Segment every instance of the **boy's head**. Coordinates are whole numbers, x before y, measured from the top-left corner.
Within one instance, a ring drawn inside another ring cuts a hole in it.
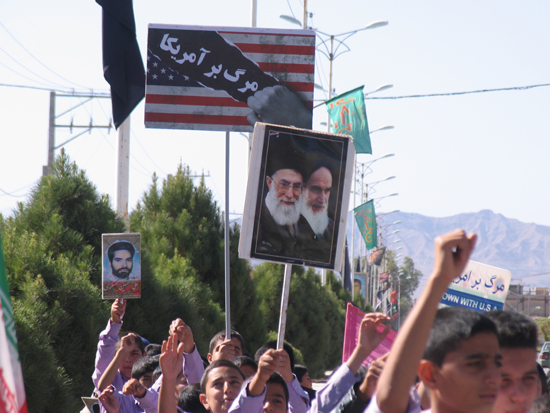
[[[145,347],[145,351],[149,357],[150,356],[160,355],[162,351],[162,346],[159,344],[155,344],[153,343],[148,345]]]
[[[244,379],[244,375],[238,367],[229,360],[219,359],[212,362],[205,370],[200,383],[201,388],[200,401],[209,412],[216,413],[226,413],[234,400],[239,393]]]
[[[138,359],[134,364],[132,368],[132,372],[131,377],[139,380],[140,384],[146,388],[150,388],[154,382],[153,379],[153,374],[156,367],[159,366],[159,356],[145,356]]]
[[[209,352],[207,356],[208,362],[210,363],[221,358],[225,358],[228,359],[225,353],[220,345],[226,340],[226,331],[220,331],[213,337],[210,343]],[[231,332],[231,343],[233,347],[234,352],[231,352],[232,355],[229,359],[232,359],[236,357],[242,356],[245,351],[245,347],[244,340],[240,334],[237,331],[233,330]]]
[[[293,371],[297,378],[301,386],[312,389],[312,381],[308,373],[307,367],[303,365],[295,365],[295,367]]]
[[[119,338],[116,347],[117,352],[120,347],[123,337],[130,334],[134,335],[134,346],[130,353],[128,354],[119,367],[119,371],[124,377],[128,378],[132,378],[132,368],[136,361],[142,357],[147,355],[145,351],[145,346],[140,336],[133,332],[120,332],[118,336]]]
[[[277,340],[273,340],[268,342],[259,348],[256,352],[254,358],[257,364],[261,356],[267,351],[271,349],[277,349]],[[287,352],[289,357],[291,366],[291,369],[294,373],[295,366],[295,362],[294,351],[291,345],[285,341],[283,345],[284,350]]]
[[[273,373],[266,383],[266,392],[264,400],[263,411],[265,413],[288,413],[288,407],[289,393],[287,385],[281,375],[277,373]]]
[[[424,357],[419,366],[418,373],[423,383],[430,390],[432,409],[437,405],[437,410],[445,411],[478,412],[490,412],[498,394],[500,382],[500,364],[501,358],[495,324],[485,315],[476,311],[459,307],[447,307],[439,310],[436,315],[425,350]]]
[[[241,356],[231,360],[243,373],[247,379],[254,375],[257,372],[258,366],[256,362],[250,358],[246,356]]]
[[[537,354],[536,350],[537,344],[537,325],[531,320],[522,314],[505,311],[497,311],[486,314],[496,323],[502,356],[502,381],[499,394],[492,412],[527,412],[531,409],[532,405],[540,390],[539,378],[536,361]]]
[[[191,413],[207,413],[206,409],[200,401],[200,396],[201,392],[200,387],[200,383],[196,383],[186,387],[179,393],[178,400],[178,405],[183,411]]]

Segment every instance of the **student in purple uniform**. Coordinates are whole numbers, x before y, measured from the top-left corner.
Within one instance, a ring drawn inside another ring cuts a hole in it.
[[[430,393],[431,413],[490,413],[497,398],[501,379],[501,356],[495,324],[484,314],[460,307],[444,308],[438,311],[437,307],[451,282],[461,274],[475,246],[476,236],[472,234],[467,236],[463,230],[455,230],[436,239],[434,270],[425,288],[405,322],[395,341],[379,380],[375,396],[365,412],[401,413],[420,411],[419,402],[410,392],[417,373]]]

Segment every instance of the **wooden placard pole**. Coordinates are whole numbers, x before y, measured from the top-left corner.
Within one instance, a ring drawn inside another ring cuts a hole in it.
[[[278,332],[277,345],[277,349],[283,349],[284,340],[286,325],[287,313],[289,296],[291,279],[292,265],[290,264],[286,264],[285,267],[283,285],[281,303],[279,323]]]

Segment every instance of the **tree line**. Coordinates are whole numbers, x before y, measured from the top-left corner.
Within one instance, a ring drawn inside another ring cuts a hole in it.
[[[125,225],[112,208],[108,196],[100,194],[84,172],[63,153],[57,157],[51,175],[41,177],[25,203],[19,203],[12,216],[0,218],[0,228],[29,409],[33,412],[79,411],[83,407],[80,396],[89,396],[93,389],[91,378],[99,333],[107,324],[111,302],[101,299],[101,234],[124,232]],[[166,339],[170,322],[177,317],[184,319],[192,328],[199,351],[206,355],[210,338],[224,327],[224,230],[220,210],[204,181],[194,182],[187,167],[180,165],[176,173],[161,182],[154,174],[151,184],[130,215],[130,231],[142,233],[142,299],[129,301],[123,329],[138,332],[154,344]],[[339,366],[341,359],[346,303],[352,299],[332,272],[328,272],[326,288],[321,286],[320,278],[313,269],[294,266],[285,339],[296,348],[299,361],[305,363],[313,377],[321,377],[325,371]],[[276,336],[284,267],[270,262],[251,267],[250,262],[238,258],[239,227],[233,224],[230,235],[231,325],[243,335],[247,349],[252,355],[260,345]]]

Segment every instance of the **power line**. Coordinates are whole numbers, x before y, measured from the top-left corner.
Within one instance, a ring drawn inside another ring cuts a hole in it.
[[[8,53],[7,51],[0,47],[0,51],[1,51],[18,65],[33,75],[41,79],[50,84],[51,84],[55,85],[59,87],[63,87],[65,86],[51,81],[41,76],[30,69],[28,68]],[[13,72],[30,80],[32,80],[11,69],[5,65],[3,63],[3,66],[7,68]],[[44,83],[38,82],[36,82],[42,84]]]
[[[526,278],[535,277],[545,275],[549,275],[550,273],[550,272],[542,272],[544,273],[540,273],[534,274],[524,275],[512,277],[512,279],[521,279],[519,280]]]
[[[500,88],[492,89],[484,89],[471,91],[453,92],[445,93],[425,94],[413,95],[399,96],[381,97],[377,97],[365,96],[365,99],[374,100],[391,100],[413,98],[437,97],[448,96],[452,96],[470,94],[485,93],[492,92],[507,91],[524,90],[541,87],[545,87],[550,86],[550,84],[539,84],[537,85],[533,85],[513,87]]]
[[[37,58],[27,49],[23,46],[13,34],[0,22],[0,26],[9,34],[20,47],[24,50],[36,61],[42,66],[55,75],[61,79],[73,85],[78,87],[85,88],[85,87],[77,84],[69,80],[58,74],[43,63]]]
[[[0,83],[0,87],[10,87],[37,90],[51,91],[75,95],[75,97],[81,97],[76,95],[85,94],[94,94],[95,96],[99,96],[110,97],[110,93],[106,92],[94,92],[94,89],[87,88],[86,91],[82,92],[75,91],[74,89],[62,89],[48,88],[32,86],[24,85],[10,84]],[[8,66],[7,69],[12,70]],[[4,65],[1,62],[0,64]],[[35,81],[30,79],[28,80]]]

